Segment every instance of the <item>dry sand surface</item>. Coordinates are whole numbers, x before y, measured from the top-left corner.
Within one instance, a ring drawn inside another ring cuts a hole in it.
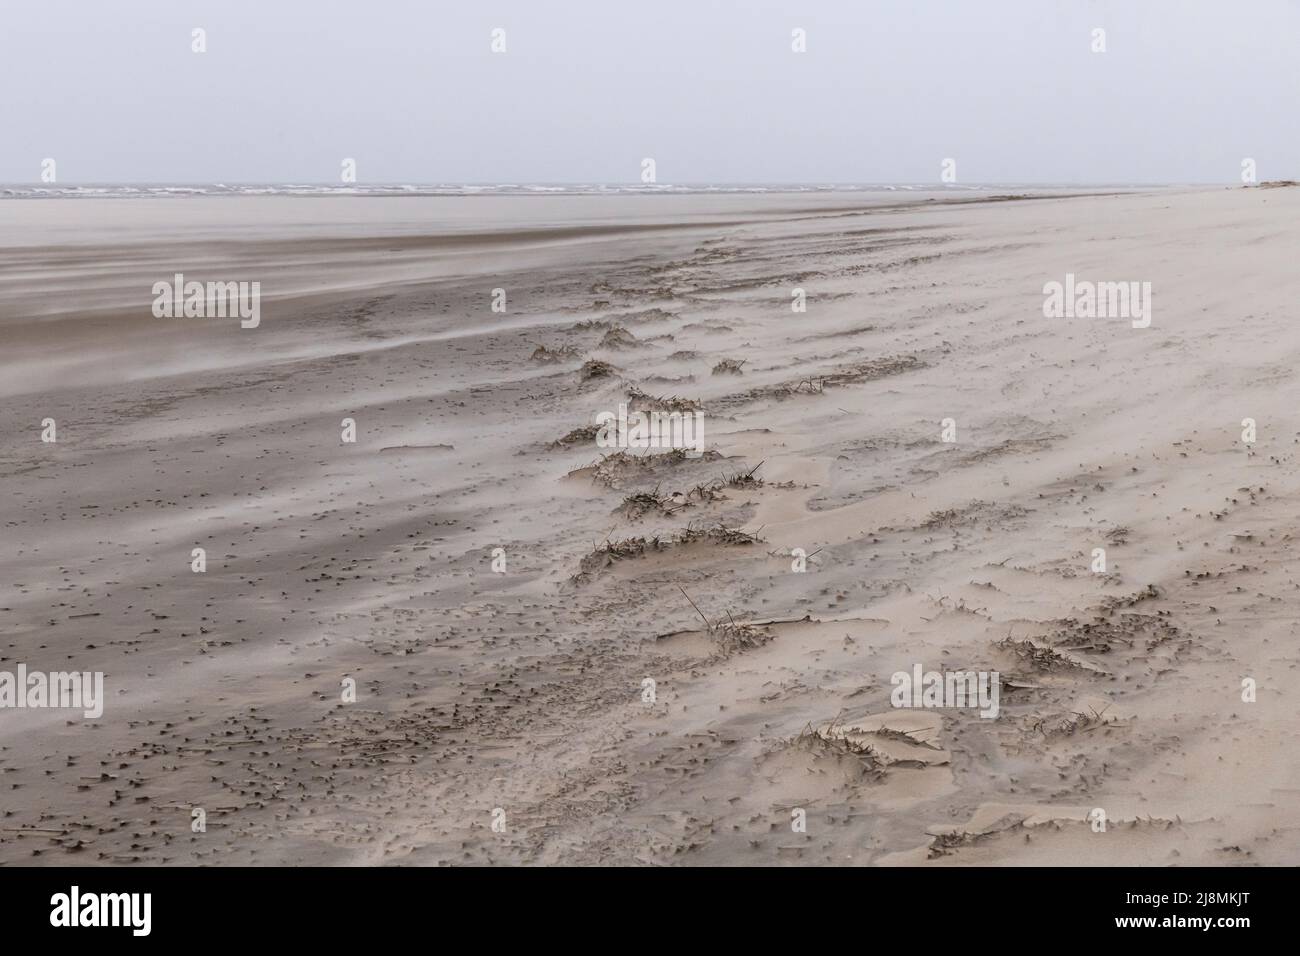
[[[1300,864],[1300,769],[1295,685],[1300,588],[1299,189],[1232,189],[1063,196],[915,195],[58,200],[0,202],[0,529],[0,669],[103,671],[107,702],[98,721],[67,710],[0,710],[0,863],[661,864]],[[591,439],[594,416],[630,399],[638,408],[703,408],[707,454],[606,455]],[[233,318],[154,319],[151,285],[174,275],[262,282],[261,327],[245,331]],[[892,709],[890,675],[913,667],[999,671],[1001,711]],[[1154,320],[1043,318],[1043,284],[1066,276],[1152,282]],[[56,419],[58,443],[40,441],[42,419]],[[191,572],[193,548],[207,549],[207,572]],[[341,442],[341,419],[356,420],[357,442]],[[491,311],[493,288],[507,290],[507,312]],[[806,290],[807,312],[792,313],[792,289]],[[205,809],[207,832],[191,831],[192,808]],[[1257,421],[1257,442],[1242,442],[1242,419]]]

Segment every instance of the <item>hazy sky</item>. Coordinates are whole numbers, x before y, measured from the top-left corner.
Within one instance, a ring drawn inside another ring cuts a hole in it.
[[[659,182],[935,182],[944,157],[956,158],[958,182],[1239,182],[1242,158],[1256,159],[1260,178],[1300,178],[1300,1],[1284,0],[792,0],[459,0],[0,0],[0,182],[38,182],[42,158],[56,158],[59,182],[338,182],[342,158],[356,158],[359,182],[636,182],[642,157],[655,158]],[[791,52],[791,30],[807,30],[807,53]],[[195,26],[207,30],[207,53],[190,51]],[[507,53],[491,53],[491,30],[504,28]],[[1091,52],[1096,27],[1105,28],[1106,53]]]

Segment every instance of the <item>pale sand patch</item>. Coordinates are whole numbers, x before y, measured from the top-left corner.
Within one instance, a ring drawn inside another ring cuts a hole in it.
[[[104,670],[109,703],[100,722],[0,714],[0,862],[210,863],[1235,864],[1300,862],[1300,721],[1291,688],[1300,605],[1297,447],[1300,190],[1219,189],[990,202],[823,197],[560,199],[23,203],[0,238],[1,394],[0,668]],[[615,487],[599,480],[601,453],[581,430],[634,393],[639,401],[700,401],[710,456],[621,470]],[[151,318],[147,289],[174,271],[264,282],[263,324]],[[954,710],[892,712],[889,675],[918,663],[927,669],[999,670],[1004,680],[997,720]],[[1120,319],[1044,319],[1042,285],[1065,276],[1152,282],[1155,318],[1147,330]],[[586,565],[605,541],[671,541]],[[618,368],[585,380],[579,369],[595,356]],[[192,806],[209,809],[208,833],[190,832]],[[58,420],[58,444],[38,441],[44,417]],[[809,739],[833,726],[854,748]],[[507,314],[489,310],[494,287],[509,290]],[[207,549],[207,573],[190,572],[191,548]],[[356,419],[357,443],[340,442],[341,418]],[[791,313],[791,289],[805,289],[808,312]],[[1257,421],[1257,442],[1241,442],[1242,418]],[[1242,679],[1257,681],[1258,701],[1242,702]],[[356,680],[357,702],[341,703],[343,680]],[[1092,573],[1094,548],[1106,548],[1106,573]]]

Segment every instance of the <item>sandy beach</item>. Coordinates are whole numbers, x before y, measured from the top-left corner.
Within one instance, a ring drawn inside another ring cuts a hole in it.
[[[1300,588],[1298,188],[1146,190],[396,197],[251,197],[0,201],[0,670],[102,672],[103,716],[56,708],[0,709],[0,864],[1247,865],[1300,863],[1300,716],[1294,692]],[[261,283],[260,325],[242,329],[238,317],[156,318],[154,284],[173,278]],[[633,412],[702,413],[704,454],[599,447],[596,421],[623,405]],[[999,712],[893,706],[891,675],[915,670],[997,673]],[[1146,317],[1046,317],[1044,284],[1080,281],[1150,283]]]

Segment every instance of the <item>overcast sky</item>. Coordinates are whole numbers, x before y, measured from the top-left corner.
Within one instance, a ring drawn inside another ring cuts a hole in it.
[[[38,182],[43,158],[56,158],[59,182],[338,182],[342,159],[355,157],[359,182],[636,182],[642,157],[655,158],[659,182],[936,182],[943,158],[956,158],[958,182],[1084,183],[1239,182],[1242,158],[1256,159],[1260,178],[1300,178],[1300,3],[1295,0],[830,0],[309,0],[0,0],[0,182]],[[504,28],[507,53],[491,53],[491,30]],[[807,30],[807,53],[791,52],[793,29]],[[207,53],[190,51],[195,27],[206,29]],[[1092,53],[1094,27],[1105,29],[1106,53]]]

